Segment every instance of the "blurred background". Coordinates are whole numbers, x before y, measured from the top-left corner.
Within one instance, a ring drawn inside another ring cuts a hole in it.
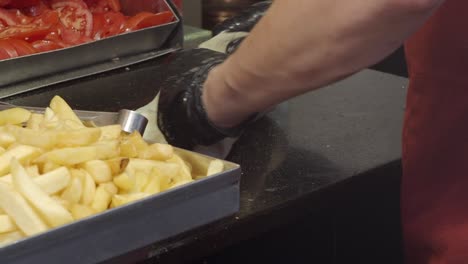
[[[192,26],[201,27],[208,30],[218,23],[231,16],[235,14],[244,8],[252,4],[261,1],[257,0],[183,0],[184,12],[186,23],[187,24]]]

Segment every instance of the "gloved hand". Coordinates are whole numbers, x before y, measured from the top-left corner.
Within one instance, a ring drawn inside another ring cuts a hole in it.
[[[247,126],[262,115],[256,115],[233,129],[222,129],[212,124],[207,117],[201,98],[203,90],[203,85],[210,70],[225,60],[237,47],[262,16],[271,2],[257,4],[245,11],[239,16],[228,20],[217,26],[214,32],[217,36],[200,45],[200,49],[184,50],[168,55],[166,77],[160,87],[160,93],[151,103],[137,110],[148,118],[150,122],[159,126],[148,126],[144,136],[148,140],[168,143],[178,147],[192,150],[220,158],[226,157],[236,139]]]

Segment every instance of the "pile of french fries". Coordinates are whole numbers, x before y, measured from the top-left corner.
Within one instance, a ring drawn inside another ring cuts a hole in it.
[[[55,96],[44,113],[34,113],[21,108],[16,108],[0,111],[0,246],[6,245],[26,237],[38,234],[63,225],[155,194],[191,182],[196,178],[214,174],[223,170],[223,163],[217,159],[211,162],[205,175],[193,175],[189,163],[176,154],[172,146],[158,143],[150,144],[144,141],[139,133],[128,134],[122,131],[120,125],[112,125],[100,127],[85,125],[63,99]]]

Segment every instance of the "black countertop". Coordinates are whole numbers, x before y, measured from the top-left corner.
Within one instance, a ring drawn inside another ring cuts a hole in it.
[[[360,190],[377,190],[372,185],[387,184],[383,175],[399,176],[400,138],[407,79],[371,70],[366,70],[334,85],[299,97],[277,107],[275,111],[254,125],[236,144],[228,159],[241,164],[243,171],[241,186],[241,209],[237,215],[200,228],[166,241],[115,259],[111,263],[130,263],[146,258],[148,254],[155,257],[149,262],[168,263],[177,263],[193,261],[218,252],[228,247],[297,221],[307,215],[329,215],[330,209],[339,204],[346,204],[359,182]],[[46,106],[52,97],[57,94],[63,96],[75,109],[110,111],[126,108],[135,109],[151,101],[156,94],[162,71],[157,60],[88,78],[9,98],[4,100],[17,105]]]

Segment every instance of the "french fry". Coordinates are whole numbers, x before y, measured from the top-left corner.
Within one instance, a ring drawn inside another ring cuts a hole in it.
[[[90,205],[92,202],[94,198],[96,190],[96,185],[92,177],[86,170],[82,169],[76,170],[77,169],[73,170],[72,169],[72,174],[81,179],[82,185],[82,194],[80,202],[84,205]]]
[[[98,128],[83,128],[75,130],[65,130],[56,132],[56,147],[67,147],[82,146],[86,146],[95,143],[100,138],[101,134],[101,130]]]
[[[77,130],[83,128],[83,124],[81,122],[77,122],[72,120],[63,120],[62,125],[63,123],[63,128],[67,130]]]
[[[123,139],[120,145],[120,155],[124,157],[134,158],[139,157],[139,153],[141,153],[145,151],[148,147],[148,145],[143,139],[139,133],[135,131],[131,134],[123,138]]]
[[[108,182],[112,180],[112,175],[111,170],[109,166],[105,161],[99,160],[93,160],[85,162],[80,166],[89,173],[93,178],[96,183],[101,183]]]
[[[101,186],[99,186],[96,190],[95,196],[93,201],[91,205],[91,208],[96,212],[100,212],[104,211],[108,208],[112,198],[112,195],[107,191],[105,187]]]
[[[0,182],[0,206],[12,219],[21,231],[30,236],[46,231],[48,228],[47,226],[34,210],[28,203],[12,186],[2,182]]]
[[[151,145],[150,145],[138,154],[138,158],[144,159],[159,160],[164,161],[169,159],[173,157],[174,153],[173,147],[169,145],[165,144],[156,143]]]
[[[40,124],[40,128],[43,129],[53,129],[59,127],[60,123],[58,118],[55,113],[51,108],[48,107],[45,109],[44,116],[42,123]]]
[[[81,179],[78,177],[73,177],[70,184],[69,185],[62,193],[61,198],[70,202],[71,203],[77,203],[80,201],[82,194],[83,189]]]
[[[129,160],[128,158],[118,157],[120,158],[115,158],[104,161],[107,163],[111,170],[112,175],[117,175],[123,172],[127,166],[129,162]]]
[[[60,96],[54,96],[50,103],[50,107],[55,113],[60,120],[71,120],[83,126],[82,122],[71,108]]]
[[[44,114],[32,113],[27,123],[26,127],[33,130],[40,130],[41,128],[41,123],[42,123],[44,119]]]
[[[16,158],[19,162],[23,163],[27,161],[28,160],[33,159],[41,154],[41,150],[35,147],[24,145],[18,145],[6,151],[4,154],[0,155],[0,176],[2,176],[10,172],[10,163],[12,158]]]
[[[5,153],[6,151],[6,149],[0,146],[0,155]]]
[[[180,169],[181,171],[181,167],[179,164],[159,161],[139,159],[130,159],[126,169],[126,172],[133,174],[138,170],[142,171],[143,173],[150,174],[153,168],[157,168],[161,173],[170,178],[174,178],[178,176]]]
[[[16,142],[16,138],[10,133],[9,134],[6,130],[4,131],[0,131],[0,146],[4,148],[6,148],[10,146],[12,144]]]
[[[178,174],[174,179],[174,181],[187,181],[192,180],[191,171],[187,164],[179,155],[175,154],[172,157],[166,161],[179,165],[181,169],[180,169]]]
[[[15,125],[6,126],[8,132],[16,138],[16,142],[22,144],[36,147],[46,149],[52,149],[56,144],[57,135],[56,131],[52,131],[50,130],[46,131],[42,131],[39,134],[38,131],[32,129],[20,127]]]
[[[78,204],[73,204],[70,210],[74,219],[77,220],[83,219],[95,214],[92,208],[89,207],[84,205]]]
[[[58,164],[68,166],[76,165],[77,164],[96,159],[97,155],[97,151],[95,147],[89,146],[84,147],[66,148],[56,149],[46,153],[39,157],[36,161],[40,163],[49,161]],[[1,171],[1,156],[0,157],[0,173]]]
[[[60,197],[56,195],[52,195],[54,196],[51,196],[51,198],[58,202],[60,204],[65,208],[70,211],[71,209],[72,203],[70,201],[63,199]]]
[[[40,168],[36,165],[32,165],[34,166],[30,166],[26,167],[26,170],[28,174],[29,175],[33,178],[40,176],[39,169]]]
[[[113,178],[113,183],[119,188],[125,191],[129,191],[134,187],[135,181],[125,172],[124,172],[119,175]]]
[[[164,187],[167,189],[170,183],[170,178],[165,178],[169,180],[165,183],[162,174],[155,168],[154,167],[150,175],[148,184],[144,187],[143,192],[145,193],[154,194],[158,193],[162,191]],[[162,186],[163,185],[164,185],[166,186]]]
[[[112,182],[105,182],[107,183],[102,183],[98,185],[101,186],[112,195],[114,195],[118,193],[118,189],[116,185]]]
[[[0,246],[5,246],[9,244],[13,243],[24,238],[24,236],[21,232],[17,231],[12,231],[14,232],[3,233],[5,234],[0,234]]]
[[[207,176],[209,176],[222,172],[224,169],[224,165],[222,161],[220,160],[214,160],[209,163],[207,171]]]
[[[132,193],[130,194],[118,194],[113,196],[112,199],[111,207],[113,208],[121,206],[135,201],[140,200],[149,196],[151,195],[147,193]]]
[[[51,194],[55,194],[61,191],[66,188],[69,184],[71,180],[71,176],[69,170],[65,167],[60,167],[56,169],[44,174],[39,177],[33,178],[34,182],[46,193],[50,195]]]
[[[122,128],[121,125],[107,125],[109,126],[104,126],[100,127],[101,132],[101,136],[99,140],[100,141],[102,141],[115,140],[120,138],[122,132]]]
[[[31,177],[34,181],[42,190],[48,194],[54,194],[59,192],[69,185],[70,181],[70,174],[66,167],[60,167],[56,169],[44,174],[39,177]],[[4,176],[0,177],[0,181],[11,184],[13,183],[12,176],[13,175],[9,174]]]
[[[43,120],[44,122],[51,121],[58,121],[58,118],[55,113],[50,107],[46,107],[45,111],[44,112],[44,116]]]
[[[111,140],[107,141],[101,141],[94,144],[92,146],[96,148],[96,159],[101,159],[101,160],[117,158],[120,155],[119,142],[118,140]]]
[[[71,215],[63,206],[47,195],[34,181],[27,173],[20,163],[16,159],[12,159],[11,164],[11,168],[14,187],[28,200],[44,219],[50,226],[55,227],[71,222],[73,219]]]
[[[4,233],[11,232],[17,230],[17,228],[15,224],[12,219],[8,215],[4,214],[0,214],[0,233]]]
[[[22,108],[10,108],[12,109],[8,109],[0,111],[0,125],[15,124],[21,124],[25,122],[27,122],[31,115],[31,112]]]
[[[41,170],[43,174],[47,173],[56,169],[62,166],[60,165],[50,161],[45,161],[47,162],[43,163],[41,167],[42,167]]]
[[[144,188],[145,188],[149,181],[149,177],[148,173],[142,172],[144,171],[139,171],[137,170],[134,175],[135,177],[135,184],[131,191],[134,193],[143,192]]]

